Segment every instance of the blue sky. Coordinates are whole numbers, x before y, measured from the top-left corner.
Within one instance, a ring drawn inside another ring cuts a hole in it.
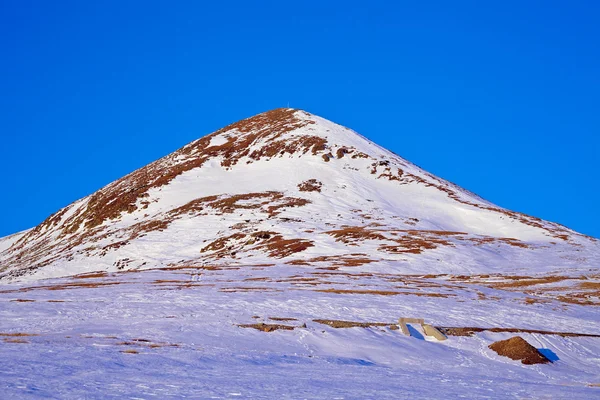
[[[599,196],[600,104],[600,3],[593,1],[368,1],[240,2],[162,1],[46,1],[4,0],[0,2],[0,168],[2,180],[0,202],[0,237],[36,225],[51,213],[195,139],[236,120],[289,104],[346,125],[433,173],[458,184],[503,207],[561,223],[584,233],[600,238]]]

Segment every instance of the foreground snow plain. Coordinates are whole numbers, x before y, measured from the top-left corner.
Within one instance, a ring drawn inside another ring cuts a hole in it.
[[[368,398],[588,398],[600,397],[600,338],[531,334],[519,334],[554,360],[553,364],[528,366],[497,355],[486,347],[493,342],[515,334],[482,332],[470,337],[451,336],[442,342],[424,337],[416,329],[410,338],[386,325],[336,329],[313,320],[318,319],[395,323],[398,317],[417,317],[437,326],[511,327],[582,333],[598,333],[598,307],[553,302],[526,304],[521,294],[474,285],[468,286],[431,278],[417,279],[418,284],[404,283],[404,294],[388,295],[324,292],[319,290],[334,287],[392,290],[399,285],[373,277],[357,286],[357,278],[340,274],[327,276],[328,283],[309,285],[312,271],[303,267],[274,266],[212,269],[186,268],[110,274],[99,273],[76,278],[45,280],[32,284],[0,285],[0,379],[1,398],[227,398],[355,399]],[[259,322],[283,324],[297,328],[267,332],[238,326]],[[280,318],[294,318],[281,323]]]

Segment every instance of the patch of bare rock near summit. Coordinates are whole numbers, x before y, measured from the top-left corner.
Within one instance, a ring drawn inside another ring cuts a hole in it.
[[[488,347],[493,350],[498,354],[512,359],[513,360],[519,360],[524,364],[528,365],[537,364],[543,364],[550,363],[550,360],[541,353],[534,347],[525,340],[519,336],[516,336],[509,339],[495,342]]]

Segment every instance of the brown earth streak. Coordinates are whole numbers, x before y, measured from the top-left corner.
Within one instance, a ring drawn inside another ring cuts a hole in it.
[[[316,319],[315,318],[314,322],[327,325],[336,328],[349,328],[358,327],[367,328],[373,326],[387,326],[391,325],[390,323],[372,322],[359,322],[338,320]]]
[[[525,301],[530,304],[555,300],[565,303],[588,306],[600,306],[600,282],[594,281],[589,281],[589,279],[597,279],[597,277],[591,276],[562,276],[558,275],[533,277],[529,276],[499,275],[451,276],[449,280],[486,286],[496,289],[521,292],[533,296],[539,296],[535,298],[527,298]],[[561,282],[561,285],[552,285],[550,284]]]
[[[281,322],[296,321],[298,320],[296,318],[284,317],[269,317],[270,320]]]
[[[313,291],[326,293],[347,294],[357,294],[380,295],[384,296],[403,295],[411,295],[425,297],[453,297],[456,295],[450,294],[435,293],[417,292],[402,292],[394,291],[372,290],[334,289],[322,289],[318,290]]]
[[[24,339],[14,338],[4,338],[3,342],[4,341],[5,343],[22,344],[26,344],[30,342]]]
[[[296,327],[292,326],[277,324],[272,324],[259,323],[255,324],[246,324],[238,325],[239,327],[246,328],[251,328],[259,330],[265,332],[272,332],[278,330],[294,330],[295,328]]]
[[[309,259],[298,259],[287,262],[287,264],[294,265],[311,265],[311,263],[330,263],[334,266],[338,267],[341,266],[348,267],[352,267],[359,266],[378,261],[371,259],[367,258],[365,254],[354,255],[350,255],[330,256],[320,256]]]
[[[103,271],[96,271],[98,272],[93,272],[76,275],[72,276],[72,278],[77,279],[83,279],[100,278],[104,278],[108,277],[108,273]]]
[[[437,235],[428,234],[427,231],[411,231],[412,233],[408,235],[404,235],[396,238],[393,240],[397,243],[393,245],[380,245],[379,250],[391,253],[405,253],[420,254],[424,250],[434,249],[441,245],[444,246],[454,246],[454,244],[446,239]]]
[[[266,251],[270,257],[279,258],[283,258],[302,251],[314,246],[313,242],[305,239],[293,238],[287,239],[275,232],[267,231],[260,231],[249,235],[241,233],[235,233],[229,236],[220,238],[212,242],[201,250],[200,252],[215,251],[217,257],[234,256],[238,251],[261,250]]]
[[[508,333],[529,333],[545,335],[555,335],[563,337],[595,337],[599,339],[600,335],[596,334],[591,334],[567,332],[561,332],[541,330],[514,328],[504,328],[496,327],[492,328],[470,327],[436,327],[443,333],[448,336],[472,336],[476,333],[485,331],[501,333],[503,332]]]
[[[352,226],[350,227],[344,227],[341,229],[325,232],[326,233],[334,237],[336,241],[348,244],[354,243],[358,241],[369,240],[388,240],[383,234],[365,228],[360,226]]]
[[[386,244],[381,244],[378,250],[390,253],[407,253],[420,254],[423,250],[434,249],[440,246],[455,246],[446,237],[461,235],[465,233],[459,232],[444,231],[394,230],[370,229],[359,226],[354,226],[326,232],[335,238],[336,240],[347,244],[356,245],[358,241],[371,240],[377,240],[389,242]],[[386,237],[384,233],[395,235],[394,237]]]
[[[425,250],[431,250],[441,246],[450,246],[454,247],[456,245],[449,239],[453,238],[456,241],[471,241],[479,245],[494,243],[500,243],[523,248],[528,248],[528,245],[514,238],[497,238],[489,237],[467,238],[468,233],[463,232],[432,230],[419,230],[411,229],[407,230],[387,229],[377,229],[361,226],[345,226],[340,229],[326,232],[340,242],[351,245],[357,245],[359,241],[370,240],[378,240],[387,242],[380,245],[378,250],[389,253],[399,254],[401,253],[420,254]]]
[[[260,209],[271,217],[279,214],[281,209],[288,207],[299,207],[310,203],[308,199],[284,196],[283,192],[272,191],[267,192],[259,192],[231,195],[209,196],[193,200],[180,207],[171,210],[168,214],[170,219],[183,215],[198,215],[210,208],[223,213],[232,213],[239,209]],[[243,200],[245,203],[240,204]]]
[[[39,334],[25,333],[21,332],[3,333],[0,332],[0,337],[22,337],[39,336]]]
[[[280,235],[276,235],[263,244],[256,247],[256,249],[265,249],[268,253],[270,257],[279,258],[283,258],[302,251],[314,246],[312,241],[301,239],[285,239]]]
[[[542,354],[534,347],[522,338],[518,336],[516,336],[509,339],[495,342],[488,347],[493,350],[498,354],[512,359],[513,360],[519,360],[524,364],[530,365],[535,364],[543,364],[548,363],[551,361]]]

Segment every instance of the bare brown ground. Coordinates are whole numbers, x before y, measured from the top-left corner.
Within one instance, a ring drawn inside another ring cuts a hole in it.
[[[266,287],[225,287],[218,290],[221,292],[229,293],[240,292],[242,293],[247,292],[282,292],[282,290]]]
[[[293,265],[311,265],[314,263],[331,263],[336,270],[339,267],[351,267],[360,266],[374,262],[378,260],[371,259],[363,256],[364,257],[349,255],[351,256],[322,256],[316,257],[309,259],[301,259],[293,260],[286,262],[286,264]]]
[[[439,297],[444,298],[456,296],[453,294],[431,293],[421,292],[402,292],[396,291],[374,290],[354,290],[350,289],[346,290],[342,289],[322,289],[313,291],[320,292],[328,293],[345,294],[356,294],[379,295],[385,296],[402,295],[411,295],[425,297]]]
[[[487,347],[493,350],[498,354],[512,359],[513,360],[519,360],[524,364],[528,365],[549,363],[551,361],[542,354],[534,347],[521,337],[516,336],[509,339],[495,342]]]
[[[173,210],[168,213],[170,222],[175,218],[182,215],[198,215],[209,208],[225,214],[232,213],[237,210],[242,209],[246,210],[250,209],[259,210],[265,213],[270,217],[279,214],[279,210],[288,207],[299,207],[311,203],[306,199],[294,197],[286,197],[282,192],[272,191],[268,192],[258,192],[224,196],[209,196],[193,200],[184,205]]]
[[[388,323],[378,322],[359,322],[339,320],[316,319],[312,321],[314,322],[327,325],[334,328],[351,328],[356,327],[367,328],[373,326],[388,326],[393,324]]]
[[[579,288],[584,289],[596,290],[600,290],[600,282],[582,282],[581,284],[580,282]]]
[[[495,288],[502,289],[533,286],[536,285],[554,283],[570,279],[572,278],[560,276],[551,276],[536,278],[519,277],[515,278],[508,276],[502,278],[508,279],[508,281],[500,282],[490,282],[487,286]]]
[[[0,337],[24,337],[39,336],[39,334],[27,333],[19,332],[5,333],[1,333],[0,331]]]
[[[265,332],[272,332],[278,330],[293,330],[297,327],[287,325],[275,324],[255,323],[257,324],[244,324],[238,325],[239,327],[246,328],[251,328],[259,330]]]
[[[487,331],[491,332],[518,333],[528,333],[546,335],[555,335],[563,337],[600,337],[600,334],[590,334],[567,332],[559,332],[555,331],[539,330],[515,328],[506,328],[494,327],[490,328],[472,327],[437,327],[440,331],[448,336],[473,336],[475,333]]]
[[[26,340],[18,338],[5,338],[2,340],[6,343],[15,343],[26,344],[30,342]]]
[[[463,232],[427,230],[409,230],[387,229],[381,228],[381,224],[372,224],[368,226],[348,226],[340,229],[324,232],[334,237],[338,241],[350,245],[357,245],[361,242],[367,240],[376,240],[386,242],[379,245],[378,250],[389,253],[396,254],[406,253],[413,254],[419,254],[426,250],[434,249],[440,246],[454,246],[454,243],[448,238],[455,238],[455,240],[463,240],[462,236],[468,234]]]
[[[277,258],[284,258],[296,253],[301,252],[314,245],[312,241],[306,239],[294,238],[285,238],[276,232],[268,231],[260,231],[249,235],[242,233],[235,233],[231,235],[217,239],[203,248],[200,252],[214,252],[210,255],[217,258],[234,257],[239,251],[260,250],[265,251],[270,257]]]
[[[600,306],[600,291],[593,291],[595,292],[577,293],[567,293],[563,295],[559,295],[555,298],[562,302],[572,304],[588,306]]]
[[[255,247],[258,249],[265,249],[268,253],[270,257],[279,258],[283,258],[302,251],[314,246],[313,242],[305,239],[285,239],[280,235],[276,235],[263,244]]]
[[[96,271],[98,272],[93,272],[82,274],[72,276],[72,278],[77,279],[86,279],[99,278],[103,278],[108,277],[108,273],[104,271]]]
[[[593,275],[589,276],[567,276],[555,275],[530,277],[532,276],[510,275],[488,275],[458,276],[450,276],[449,280],[455,282],[460,282],[485,286],[496,289],[524,293],[530,296],[524,301],[528,304],[532,304],[554,300],[570,304],[589,306],[600,306],[600,282],[597,281],[598,277]],[[560,285],[550,285],[560,282]]]
[[[303,182],[298,185],[299,191],[306,192],[321,192],[322,184],[321,182],[315,179],[310,179],[308,180]]]
[[[118,281],[112,282],[79,282],[67,283],[52,285],[47,285],[26,287],[17,289],[12,289],[0,291],[1,294],[10,293],[18,293],[27,292],[35,290],[63,290],[83,288],[95,288],[99,287],[115,285],[131,283],[132,282]]]
[[[387,238],[382,234],[372,230],[367,229],[364,227],[356,226],[351,227],[345,227],[341,229],[324,232],[334,237],[336,241],[341,242],[347,244],[355,244],[359,241],[370,240],[387,240]]]

